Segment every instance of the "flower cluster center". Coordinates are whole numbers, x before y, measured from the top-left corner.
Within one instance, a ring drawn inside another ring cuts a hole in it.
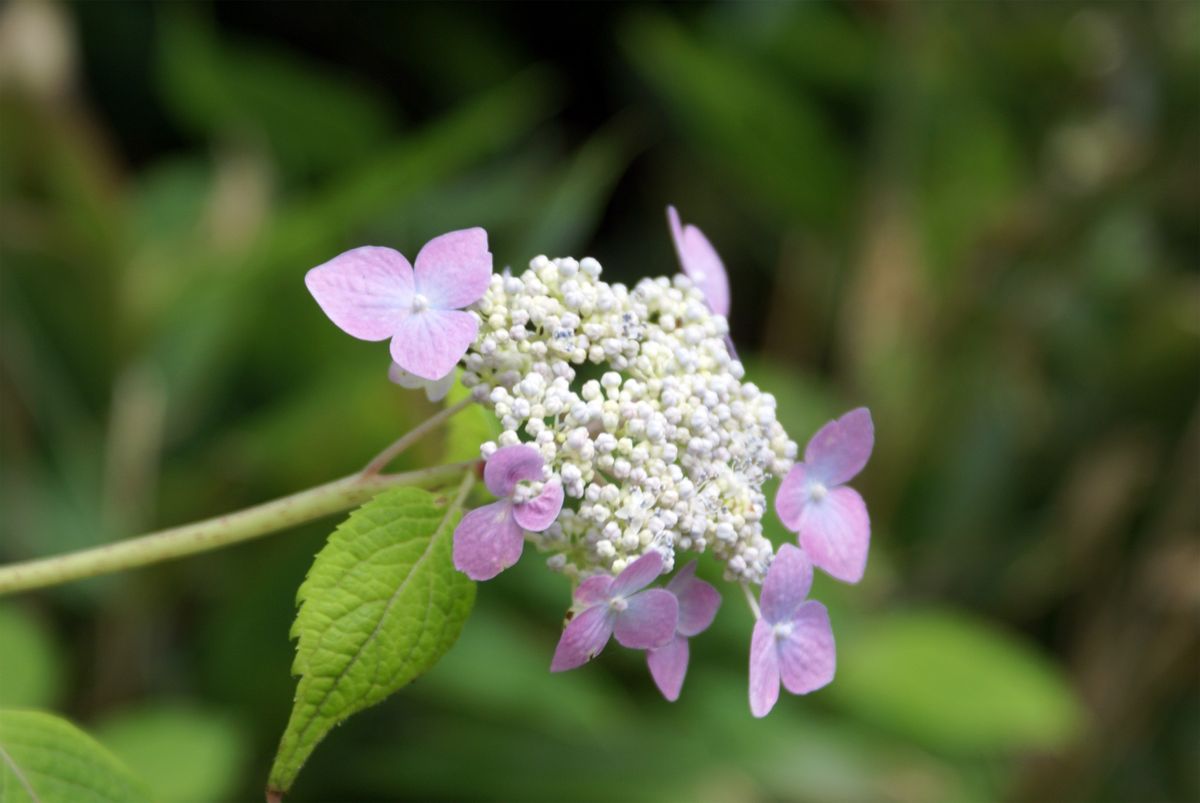
[[[729,329],[725,317],[714,314],[693,280],[683,275],[642,280],[632,287],[603,282],[597,260],[535,258],[520,275],[495,274],[484,296],[468,309],[480,319],[479,334],[464,358],[463,384],[500,419],[502,433],[480,449],[485,460],[499,448],[524,443],[540,451],[551,478],[561,481],[566,500],[556,523],[529,538],[550,555],[549,566],[576,579],[599,573],[616,575],[634,560],[652,550],[661,553],[666,571],[672,570],[676,551],[712,552],[726,565],[726,578],[761,583],[773,555],[773,545],[763,536],[762,519],[768,508],[761,486],[766,479],[789,471],[798,450],[775,418],[776,399],[744,379],[744,368],[725,344]]]

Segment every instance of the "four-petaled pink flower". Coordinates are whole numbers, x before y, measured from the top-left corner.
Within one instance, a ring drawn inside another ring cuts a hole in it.
[[[675,208],[668,205],[667,213],[674,243],[683,271],[703,293],[711,309],[715,314],[728,317],[730,309],[730,286],[723,262],[705,235],[694,224],[683,225]]]
[[[651,551],[631,563],[615,578],[604,575],[595,575],[584,580],[575,591],[575,602],[587,607],[570,621],[560,638],[550,667],[552,672],[566,671],[582,665],[601,652],[613,634],[621,645],[634,649],[651,649],[663,646],[674,637],[678,620],[679,606],[674,593],[660,588],[642,590],[662,573],[663,563],[660,553]]]
[[[390,352],[393,359],[403,370],[427,380],[439,380],[451,372],[476,337],[479,324],[477,317],[462,310],[482,297],[489,284],[492,268],[492,255],[488,250],[486,233],[481,227],[447,233],[428,242],[418,253],[414,268],[402,254],[390,248],[367,246],[352,249],[307,272],[306,285],[322,309],[339,328],[358,339],[376,341],[391,338]]]
[[[754,717],[764,717],[778,700],[780,682],[792,694],[805,694],[827,685],[834,677],[836,660],[834,640],[827,610],[820,602],[806,600],[812,581],[812,565],[801,549],[786,543],[779,548],[764,581],[760,596],[761,615],[754,627],[750,649],[749,686],[750,707]]]
[[[666,586],[666,590],[675,595],[678,605],[678,620],[674,637],[664,645],[647,651],[648,668],[657,686],[666,699],[673,702],[678,699],[685,676],[689,660],[689,638],[698,635],[711,625],[721,601],[720,595],[712,585],[695,577],[696,561],[693,560],[677,573]]]
[[[487,487],[500,500],[468,512],[461,520],[454,533],[453,556],[455,567],[475,581],[489,580],[518,561],[523,549],[525,531],[540,532],[548,528],[556,519],[562,507],[564,495],[561,483],[556,478],[546,482],[536,496],[529,498],[519,483],[543,481],[544,460],[539,451],[528,445],[519,444],[500,448],[491,455],[484,466],[484,480]]]
[[[796,464],[781,483],[776,499],[776,510],[784,525],[799,535],[799,543],[815,565],[839,580],[856,584],[862,577],[865,569],[870,536],[870,521],[864,500],[855,490],[843,485],[863,470],[873,449],[874,433],[871,415],[867,408],[858,408],[823,426],[807,444],[803,462]]]

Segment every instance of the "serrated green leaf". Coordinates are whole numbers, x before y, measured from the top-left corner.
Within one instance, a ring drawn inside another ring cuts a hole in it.
[[[7,803],[131,803],[151,800],[146,789],[122,763],[91,737],[64,719],[42,712],[27,710],[2,710],[0,714],[0,801]]]
[[[293,671],[300,676],[295,702],[270,775],[269,787],[286,793],[311,752],[331,728],[353,714],[379,702],[433,666],[456,641],[474,602],[475,585],[452,567],[452,534],[474,475],[468,474],[453,501],[415,488],[399,488],[380,495],[354,512],[334,533],[316,558],[298,593],[300,608],[291,634],[299,640]]]
[[[857,631],[852,642],[839,646],[838,677],[830,689],[835,698],[864,717],[931,746],[958,752],[1051,747],[1061,745],[1080,726],[1080,708],[1060,670],[1032,647],[984,622],[959,613],[932,609],[891,615]]]

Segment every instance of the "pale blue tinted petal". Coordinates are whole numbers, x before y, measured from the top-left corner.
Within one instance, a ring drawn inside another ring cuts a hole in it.
[[[474,580],[481,581],[490,579],[517,562],[523,550],[524,540],[523,531],[512,518],[511,504],[507,499],[496,502],[473,510],[464,515],[455,530],[453,542],[453,559],[456,568]]]
[[[614,615],[607,605],[600,605],[588,609],[578,615],[566,626],[555,651],[551,665],[551,672],[557,672],[572,669],[582,665],[601,652],[613,633],[613,625]]]
[[[666,699],[673,702],[678,699],[686,674],[689,658],[689,650],[688,639],[681,635],[677,635],[664,646],[647,651],[647,664],[655,684]]]
[[[613,596],[627,596],[645,587],[661,574],[663,565],[662,558],[658,552],[652,550],[631,563],[617,576],[613,584],[611,592]]]
[[[760,596],[760,605],[763,619],[771,624],[787,621],[806,598],[811,587],[812,577],[812,566],[807,556],[796,545],[786,544],[781,545],[769,569],[763,584]]]
[[[564,497],[563,489],[561,483],[555,479],[544,485],[543,489],[537,497],[529,501],[515,505],[514,510],[514,515],[517,521],[524,529],[534,532],[542,532],[553,524],[562,508]]]
[[[749,672],[749,696],[751,712],[756,717],[762,718],[774,707],[779,695],[780,677],[775,637],[771,625],[761,619],[756,622],[753,632],[750,651]]]
[[[870,522],[865,502],[854,489],[843,486],[831,490],[821,501],[807,504],[802,513],[799,530],[801,545],[814,564],[839,580],[850,583],[857,583],[865,573],[870,537]]]
[[[615,635],[618,642],[627,648],[646,649],[660,647],[675,636],[678,615],[678,604],[674,595],[663,589],[649,589],[628,597],[628,606],[617,614],[615,624]]]
[[[809,468],[811,479],[832,486],[840,485],[850,480],[861,471],[866,464],[873,450],[874,438],[873,420],[868,409],[864,407],[850,411],[838,419],[829,422],[816,433],[806,446],[804,462]]]
[[[534,447],[523,444],[500,447],[487,460],[484,470],[484,481],[490,492],[499,497],[510,497],[518,482],[525,481],[541,480],[544,460],[540,452]]]
[[[825,686],[833,680],[836,666],[836,649],[827,610],[820,602],[810,601],[800,606],[792,620],[790,634],[777,644],[781,680],[785,689],[794,694],[805,694]]]

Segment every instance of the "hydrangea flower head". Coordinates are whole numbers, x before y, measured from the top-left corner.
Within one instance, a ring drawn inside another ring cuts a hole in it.
[[[339,328],[358,339],[376,341],[391,338],[391,357],[403,370],[426,380],[438,380],[451,373],[477,335],[480,319],[462,309],[476,302],[486,291],[492,271],[492,255],[488,250],[486,233],[481,227],[447,233],[431,240],[418,253],[414,268],[402,254],[390,248],[367,246],[352,249],[307,272],[306,285],[322,309]]]
[[[484,465],[484,481],[489,490],[502,499],[464,514],[455,531],[453,543],[453,558],[455,567],[474,580],[487,580],[516,563],[522,553],[526,531],[539,532],[550,526],[558,515],[563,505],[563,489],[558,479],[544,480],[545,461],[536,449],[525,445],[515,445],[497,449]]]
[[[648,668],[655,683],[666,699],[673,702],[678,699],[686,673],[689,660],[689,638],[698,635],[711,625],[721,602],[721,596],[712,585],[695,577],[696,562],[694,559],[676,573],[665,588],[674,595],[678,603],[678,620],[674,637],[664,645],[647,651]]]
[[[675,248],[684,273],[700,288],[713,312],[727,318],[730,310],[730,288],[727,274],[723,262],[708,239],[699,228],[691,224],[683,225],[674,206],[667,206],[667,213]]]
[[[874,443],[870,413],[860,408],[825,426],[810,440],[802,463],[796,464],[797,448],[777,420],[775,398],[744,379],[744,368],[728,340],[729,283],[721,260],[705,236],[667,209],[683,274],[639,280],[634,286],[606,282],[596,259],[536,257],[524,272],[494,274],[485,232],[477,228],[443,235],[422,248],[414,267],[392,249],[366,247],[348,252],[310,271],[305,281],[323,309],[340,328],[364,340],[392,339],[392,380],[406,387],[424,387],[432,400],[443,397],[461,362],[463,386],[500,422],[499,436],[480,445],[485,484],[498,500],[466,513],[454,532],[453,565],[474,580],[489,580],[519,560],[527,540],[547,556],[546,564],[575,583],[572,612],[550,662],[555,673],[581,666],[601,652],[612,638],[625,647],[646,651],[650,675],[667,700],[677,700],[687,672],[691,639],[709,627],[721,602],[717,589],[695,576],[696,561],[687,562],[664,587],[650,587],[685,554],[711,553],[724,567],[724,580],[762,587],[751,644],[751,710],[764,716],[777,700],[780,685],[797,694],[812,691],[833,679],[834,644],[825,607],[807,600],[813,563],[843,581],[861,578],[870,528],[862,498],[845,484],[864,467]],[[801,548],[786,543],[777,552],[762,530],[768,504],[762,488],[771,477],[784,477],[775,505],[783,522],[798,533]]]
[[[837,579],[852,583],[858,582],[864,574],[870,537],[870,521],[865,503],[857,491],[844,485],[864,468],[873,449],[874,431],[870,412],[865,408],[858,408],[823,426],[807,444],[803,462],[795,465],[781,483],[776,499],[776,510],[783,524],[799,535],[799,543],[815,564]]]
[[[565,671],[582,665],[601,652],[613,635],[621,645],[635,649],[651,649],[663,646],[673,638],[678,624],[679,606],[675,595],[662,588],[645,589],[664,571],[662,557],[656,552],[649,552],[627,566],[616,578],[601,574],[587,578],[577,588],[574,597],[577,605],[584,607],[566,626],[555,651],[551,666],[551,672]]]
[[[755,624],[751,639],[749,696],[752,715],[762,718],[772,709],[778,699],[780,683],[792,694],[806,694],[828,684],[834,677],[836,660],[834,639],[826,608],[819,602],[806,600],[812,581],[812,565],[800,549],[790,544],[782,544],[763,584],[760,596],[761,616]]]
[[[784,476],[798,451],[775,417],[776,399],[743,379],[745,369],[726,347],[727,320],[711,311],[703,294],[686,275],[641,280],[632,288],[603,281],[598,261],[537,257],[521,275],[493,275],[488,290],[474,307],[484,323],[464,359],[463,385],[500,420],[501,434],[480,448],[485,458],[500,447],[527,442],[542,453],[551,475],[561,479],[567,502],[555,524],[530,538],[541,551],[551,553],[548,565],[577,581],[600,572],[615,575],[650,550],[660,553],[666,571],[673,571],[676,551],[711,552],[724,564],[726,579],[760,583],[774,551],[761,526],[768,505],[761,486],[770,476]],[[581,369],[599,377],[583,380]]]

